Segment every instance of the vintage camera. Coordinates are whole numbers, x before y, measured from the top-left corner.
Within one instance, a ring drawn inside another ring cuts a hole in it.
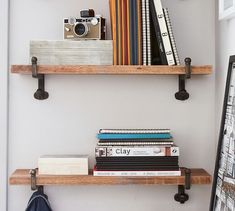
[[[76,18],[72,17],[64,19],[64,39],[79,40],[83,39],[96,40],[105,40],[106,24],[106,23],[105,19],[100,16],[95,16],[95,13],[93,9],[87,9],[85,10],[81,10],[80,13],[81,18]]]

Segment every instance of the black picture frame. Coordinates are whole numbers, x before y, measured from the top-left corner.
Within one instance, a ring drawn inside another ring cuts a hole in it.
[[[231,56],[230,57],[226,83],[222,114],[217,152],[213,181],[211,196],[210,207],[210,211],[235,211],[235,55]]]

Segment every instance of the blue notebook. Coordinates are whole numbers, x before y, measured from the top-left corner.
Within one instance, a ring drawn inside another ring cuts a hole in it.
[[[139,133],[135,134],[121,133],[123,134],[106,134],[102,133],[104,134],[99,133],[98,135],[97,133],[97,138],[100,139],[169,139],[173,137],[168,133],[163,133],[149,134],[145,134],[147,133],[143,134]]]

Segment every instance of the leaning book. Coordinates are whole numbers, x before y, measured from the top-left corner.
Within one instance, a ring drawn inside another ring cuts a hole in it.
[[[86,155],[43,155],[45,156],[41,156],[38,160],[38,171],[40,175],[88,175],[88,156]]]

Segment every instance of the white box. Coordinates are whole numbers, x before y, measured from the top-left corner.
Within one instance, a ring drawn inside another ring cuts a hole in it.
[[[45,156],[41,156],[38,160],[38,171],[40,175],[88,175],[88,156],[86,155],[43,155]]]
[[[45,65],[113,65],[113,44],[112,40],[86,40],[72,41],[68,40],[58,41],[38,41],[30,41],[30,63],[32,57],[35,56],[38,60],[38,64]]]

